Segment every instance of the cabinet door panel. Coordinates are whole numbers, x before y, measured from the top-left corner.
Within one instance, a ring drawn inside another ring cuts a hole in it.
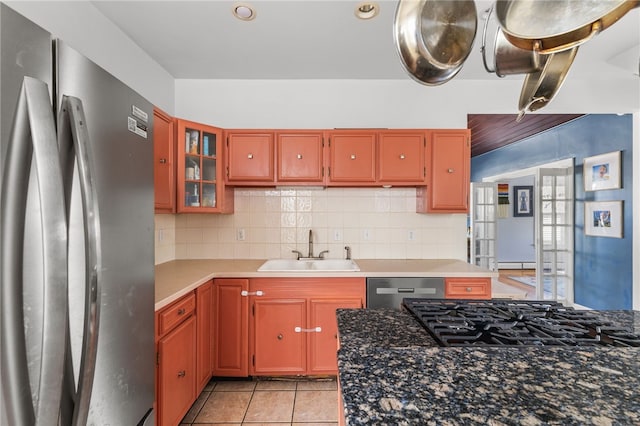
[[[299,182],[322,183],[324,179],[323,172],[323,136],[321,132],[308,133],[301,132],[297,133],[282,133],[278,134],[278,181],[291,182]]]
[[[265,182],[274,182],[274,140],[273,133],[237,133],[231,132],[227,134],[228,157],[228,171],[227,176],[228,182],[248,182],[252,181]]]
[[[255,374],[270,374],[287,373],[304,374],[306,369],[305,361],[306,345],[306,334],[302,332],[296,332],[296,326],[304,329],[306,321],[306,301],[302,299],[256,299],[254,303],[255,313],[254,339],[255,343],[254,352],[255,361],[254,370]]]
[[[320,327],[321,331],[317,332],[309,333],[309,351],[308,358],[309,362],[308,369],[309,374],[337,374],[337,349],[338,347],[336,309],[341,308],[361,308],[363,303],[361,298],[354,298],[350,299],[310,299],[310,311],[308,325],[310,329]]]
[[[212,371],[212,326],[212,282],[210,281],[197,288],[196,293],[197,342],[197,367],[196,371],[197,377],[197,394],[199,394],[206,385],[211,377]]]
[[[425,132],[419,132],[395,131],[393,132],[381,132],[379,136],[379,153],[380,157],[379,172],[379,179],[382,183],[386,182],[425,183]]]
[[[348,133],[331,133],[330,138],[330,164],[329,181],[335,183],[375,183],[376,179],[375,173],[376,169],[376,132],[350,132]]]
[[[154,109],[153,135],[154,151],[154,179],[155,211],[158,213],[171,213],[175,212],[175,204],[176,200],[175,189],[176,185],[175,178],[175,137],[174,120],[169,116],[160,110]]]
[[[178,425],[191,406],[196,397],[196,327],[195,318],[192,316],[186,320],[172,332],[158,342],[159,358],[160,364],[159,369],[160,393],[159,397],[161,425],[168,426]]]
[[[249,285],[247,279],[214,279],[214,341],[213,376],[244,377],[248,376],[248,297],[242,295],[242,291],[248,291]]]
[[[431,139],[428,145],[428,168],[430,168],[428,186],[426,194],[426,201],[427,211],[447,213],[468,212],[469,187],[470,183],[469,173],[470,163],[470,143],[468,130],[439,130],[431,132]],[[422,202],[417,203],[420,207]],[[418,197],[422,196],[419,192]]]

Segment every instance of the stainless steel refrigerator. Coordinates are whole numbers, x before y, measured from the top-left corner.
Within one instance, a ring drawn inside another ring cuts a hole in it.
[[[77,425],[124,426],[154,423],[154,240],[152,105],[114,77],[6,5],[0,4],[1,177],[0,234],[0,308],[2,404],[0,418],[2,425]]]

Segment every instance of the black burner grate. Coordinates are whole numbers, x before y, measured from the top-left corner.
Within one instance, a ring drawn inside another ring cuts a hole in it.
[[[631,333],[627,330],[586,311],[578,311],[557,302],[540,301],[464,300],[404,299],[403,306],[428,330],[438,343],[444,346],[486,345],[497,346],[509,345],[524,346],[640,346],[640,336]]]

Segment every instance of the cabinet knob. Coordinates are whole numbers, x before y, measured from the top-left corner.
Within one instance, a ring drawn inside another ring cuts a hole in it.
[[[282,340],[283,339],[283,335],[282,334],[278,334],[277,338],[278,340]]]
[[[186,374],[185,370],[182,370],[178,372],[178,377],[183,378],[181,377],[185,377]]]
[[[247,157],[249,159],[253,159],[253,154],[251,153],[249,153]]]
[[[465,290],[467,291],[465,292],[471,292],[472,290],[472,288],[471,287],[467,287]]]
[[[447,170],[448,173],[453,173],[454,171],[454,169],[452,168],[450,168],[448,169]]]
[[[177,313],[178,315],[182,315],[186,312],[184,308],[180,308],[182,309],[179,309]]]
[[[167,163],[167,159],[163,158],[162,158],[159,160],[160,164],[164,164]]]
[[[300,154],[297,154],[297,159],[301,159],[304,157]]]
[[[404,154],[400,154],[399,158],[402,160],[404,160],[406,158]]]
[[[350,157],[351,160],[355,160],[356,159],[356,155],[355,154],[351,154]]]

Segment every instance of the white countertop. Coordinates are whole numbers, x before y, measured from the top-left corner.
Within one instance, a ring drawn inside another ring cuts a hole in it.
[[[359,272],[258,272],[257,269],[266,261],[261,259],[245,260],[223,259],[205,259],[201,260],[177,260],[155,265],[155,309],[159,310],[211,279],[216,278],[294,277],[450,277],[486,277],[497,278],[499,273],[490,271],[462,261],[453,259],[354,259],[360,268]]]

